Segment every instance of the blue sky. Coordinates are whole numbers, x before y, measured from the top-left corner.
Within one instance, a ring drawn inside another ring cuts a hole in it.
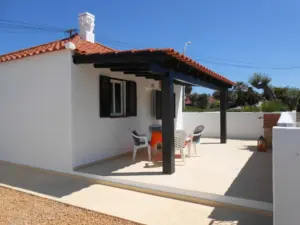
[[[252,72],[262,72],[271,76],[273,85],[282,86],[288,85],[300,88],[300,1],[294,0],[253,0],[249,1],[231,0],[213,0],[209,1],[195,0],[153,0],[149,1],[135,0],[112,0],[108,1],[90,0],[83,1],[55,0],[48,1],[28,0],[24,1],[18,0],[0,0],[0,19],[20,21],[36,24],[44,24],[64,28],[78,28],[77,13],[88,11],[96,16],[96,25],[95,29],[97,41],[119,49],[158,47],[171,47],[182,51],[185,42],[189,41],[193,43],[187,47],[186,54],[211,69],[235,81],[247,81]],[[0,54],[65,37],[63,33],[18,31],[0,27]],[[260,68],[244,68],[236,67],[237,64],[243,66]],[[208,91],[200,88],[195,91]],[[288,69],[292,67],[299,67],[299,69]],[[287,68],[285,69],[273,69],[271,68]]]

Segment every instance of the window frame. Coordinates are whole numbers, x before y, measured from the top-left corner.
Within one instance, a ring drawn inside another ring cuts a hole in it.
[[[110,82],[112,85],[112,90],[111,88],[112,94],[112,106],[113,112],[110,112],[110,116],[113,117],[125,117],[126,111],[125,113],[126,101],[126,82],[123,81],[123,80],[111,78],[110,81]],[[121,112],[116,112],[116,101],[115,84],[120,84],[120,91],[121,97],[120,95],[121,105]]]

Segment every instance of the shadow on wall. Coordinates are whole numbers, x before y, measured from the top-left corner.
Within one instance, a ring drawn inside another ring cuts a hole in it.
[[[2,161],[0,161],[0,183],[20,188],[59,198],[68,195],[72,194],[72,193],[88,187],[94,184],[94,183],[86,180],[66,175],[58,174],[58,173],[41,170],[15,164]]]
[[[248,161],[233,182],[224,195],[229,196],[240,198],[248,199],[272,203],[272,154],[270,151],[265,153],[257,152],[253,146],[245,146],[239,150],[247,150],[254,151],[252,155]],[[223,208],[215,208],[208,218],[215,220],[210,223],[210,225],[225,224],[248,225],[272,225],[272,217],[265,216],[257,214],[244,212],[238,212],[235,210],[231,210]]]

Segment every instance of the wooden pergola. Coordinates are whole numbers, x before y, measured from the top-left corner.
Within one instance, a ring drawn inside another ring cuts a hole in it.
[[[94,64],[94,68],[108,68],[112,71],[116,71],[121,72],[139,77],[144,77],[148,79],[160,80],[162,84],[162,125],[163,149],[163,173],[167,174],[171,174],[175,172],[174,136],[174,118],[171,116],[174,108],[174,84],[200,86],[220,91],[220,139],[221,143],[226,143],[227,138],[226,127],[226,113],[228,88],[231,88],[234,83],[226,78],[210,70],[173,49],[146,49],[142,50],[119,51],[106,53],[84,54],[84,52],[76,53],[73,57],[74,64]]]

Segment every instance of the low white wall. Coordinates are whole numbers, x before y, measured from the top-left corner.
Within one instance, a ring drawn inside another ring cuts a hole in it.
[[[300,218],[300,197],[299,193],[300,187],[300,178],[299,174],[300,168],[300,128],[292,127],[274,127],[273,130],[273,187],[274,225],[299,224]]]
[[[261,134],[263,134],[263,112],[227,112],[227,137],[234,139],[258,139]],[[183,112],[183,127],[188,133],[192,133],[197,125],[204,125],[205,127],[203,136],[213,138],[220,138],[220,112]],[[294,122],[296,123],[296,112],[290,112]]]

